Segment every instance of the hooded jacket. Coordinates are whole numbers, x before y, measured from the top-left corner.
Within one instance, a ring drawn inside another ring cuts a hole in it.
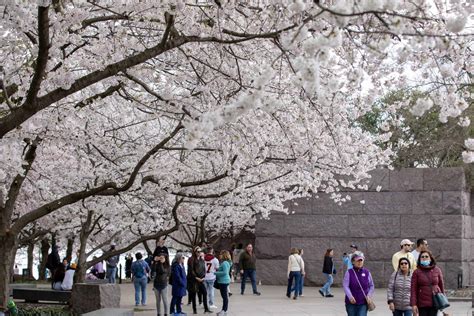
[[[434,293],[444,293],[444,284],[443,275],[441,269],[436,266],[431,265],[427,267],[419,266],[413,273],[411,284],[411,290],[410,305],[420,307],[433,307],[433,297],[432,299]]]

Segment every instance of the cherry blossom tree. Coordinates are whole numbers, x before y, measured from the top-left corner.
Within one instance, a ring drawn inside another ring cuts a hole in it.
[[[422,1],[356,0],[302,2],[202,1],[128,1],[115,4],[107,1],[41,1],[37,3],[11,3],[0,6],[2,14],[0,48],[2,60],[0,87],[0,145],[2,166],[0,177],[0,306],[5,307],[10,270],[21,232],[35,222],[61,214],[68,206],[78,211],[78,202],[105,204],[121,198],[122,207],[116,209],[118,226],[126,225],[126,204],[143,196],[152,195],[172,206],[174,201],[182,201],[176,211],[178,220],[212,214],[211,225],[225,229],[230,222],[244,222],[256,214],[267,216],[273,211],[285,211],[283,201],[324,190],[340,202],[349,199],[338,192],[338,186],[355,187],[375,167],[389,164],[391,152],[375,145],[389,139],[390,134],[372,135],[360,129],[354,122],[368,111],[374,100],[399,87],[415,86],[427,95],[414,106],[413,112],[421,116],[427,108],[438,107],[440,122],[462,115],[468,105],[466,91],[471,82],[472,65],[469,61],[472,36],[466,26],[472,7],[446,6],[442,0]],[[161,207],[153,215],[152,208],[136,213],[140,226],[153,217],[152,229],[158,228],[165,208]],[[109,210],[93,207],[97,215],[112,219]],[[150,200],[142,197],[137,206],[144,205]],[[399,102],[395,107],[410,106]]]

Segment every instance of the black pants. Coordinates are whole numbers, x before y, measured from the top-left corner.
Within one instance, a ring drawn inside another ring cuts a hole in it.
[[[207,292],[205,287],[204,282],[197,282],[197,288],[198,292],[193,291],[189,291],[189,297],[191,301],[193,310],[193,312],[197,312],[196,299],[196,294],[204,298],[202,301],[204,305],[204,310],[207,311],[209,310],[208,306],[207,297]]]
[[[226,312],[227,312],[228,308],[229,299],[228,294],[228,284],[220,284],[219,287],[221,296],[223,300],[223,306],[222,310]]]
[[[423,308],[418,308],[419,314],[419,316],[436,316],[438,311],[437,309],[433,308],[421,307]]]

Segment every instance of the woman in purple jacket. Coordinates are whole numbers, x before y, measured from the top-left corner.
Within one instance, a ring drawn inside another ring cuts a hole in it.
[[[369,270],[363,267],[364,263],[364,256],[360,254],[352,256],[352,260],[353,268],[348,270],[347,271],[344,277],[343,286],[345,293],[345,300],[347,315],[350,316],[366,316],[368,311],[367,303],[370,301],[374,291],[374,285],[372,277]]]

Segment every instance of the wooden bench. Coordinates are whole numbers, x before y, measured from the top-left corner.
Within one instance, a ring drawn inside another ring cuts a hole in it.
[[[13,299],[23,299],[27,302],[32,303],[36,303],[39,301],[57,302],[68,303],[71,298],[71,291],[61,291],[50,289],[42,289],[38,288],[34,289],[28,288],[13,288]]]

